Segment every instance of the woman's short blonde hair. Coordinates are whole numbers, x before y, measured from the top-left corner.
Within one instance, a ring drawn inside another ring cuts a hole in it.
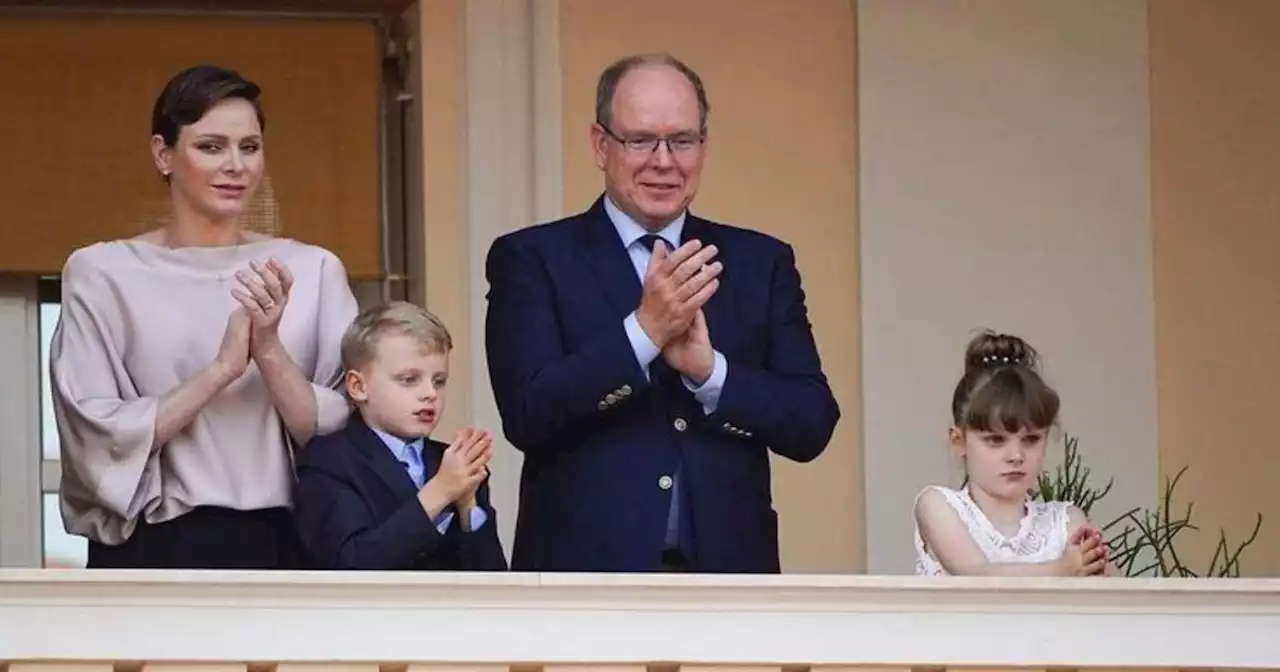
[[[390,301],[371,306],[361,311],[345,332],[341,344],[341,353],[344,366],[348,369],[358,369],[367,365],[374,357],[378,341],[384,336],[390,334],[408,335],[416,340],[424,350],[433,354],[442,354],[450,352],[452,348],[451,336],[445,325],[436,315],[417,305],[403,301]]]

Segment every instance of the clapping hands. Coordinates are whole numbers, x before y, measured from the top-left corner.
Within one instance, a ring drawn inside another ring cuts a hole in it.
[[[459,509],[467,510],[476,506],[476,492],[489,473],[487,466],[493,455],[492,436],[490,432],[473,428],[466,428],[458,432],[453,443],[445,450],[441,471],[448,469],[454,474],[458,482],[457,495],[454,500]]]
[[[493,455],[492,436],[487,430],[465,428],[457,433],[454,440],[445,450],[438,470],[419,492],[419,500],[429,515],[433,519],[451,503],[455,504],[466,520],[466,513],[476,506],[476,492],[489,474],[487,465]]]
[[[237,272],[236,277],[240,284],[232,293],[251,319],[250,349],[255,355],[274,346],[278,341],[278,327],[286,305],[293,282],[292,274],[286,265],[277,259],[273,258],[266,262],[250,261],[250,268]]]
[[[718,251],[715,246],[703,247],[699,240],[691,240],[668,254],[664,242],[655,243],[645,275],[643,296],[636,314],[640,326],[661,351],[664,358],[671,367],[701,384],[711,375],[714,357],[702,308],[718,288],[722,264],[714,259]]]

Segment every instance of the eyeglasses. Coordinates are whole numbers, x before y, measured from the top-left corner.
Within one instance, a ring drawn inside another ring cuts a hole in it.
[[[620,137],[605,125],[598,123],[600,127],[608,136],[621,144],[630,152],[634,154],[645,154],[655,152],[660,144],[666,144],[668,152],[674,155],[686,155],[696,150],[705,141],[705,134],[683,133],[670,136],[650,136],[646,135],[629,138]]]

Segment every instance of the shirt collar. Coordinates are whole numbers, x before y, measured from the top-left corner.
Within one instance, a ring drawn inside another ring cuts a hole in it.
[[[406,457],[405,452],[411,449],[421,455],[424,439],[420,438],[410,441],[406,441],[376,428],[371,428],[378,437],[379,437],[398,460]]]
[[[604,199],[604,209],[624,245],[628,249],[642,237],[650,233],[633,219],[614,204],[607,194]],[[661,230],[655,233],[666,241],[671,251],[680,246],[682,232],[687,213],[682,211],[678,217]]]

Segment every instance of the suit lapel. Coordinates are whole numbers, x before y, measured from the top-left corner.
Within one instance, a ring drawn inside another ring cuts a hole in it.
[[[368,427],[358,413],[354,413],[351,417],[345,429],[352,443],[359,447],[370,467],[400,499],[407,499],[416,495],[416,487],[405,468],[394,456],[383,440]]]
[[[623,318],[637,308],[642,294],[642,286],[629,256],[603,207],[603,198],[601,196],[583,216],[582,221],[588,262],[614,308],[619,319]]]

